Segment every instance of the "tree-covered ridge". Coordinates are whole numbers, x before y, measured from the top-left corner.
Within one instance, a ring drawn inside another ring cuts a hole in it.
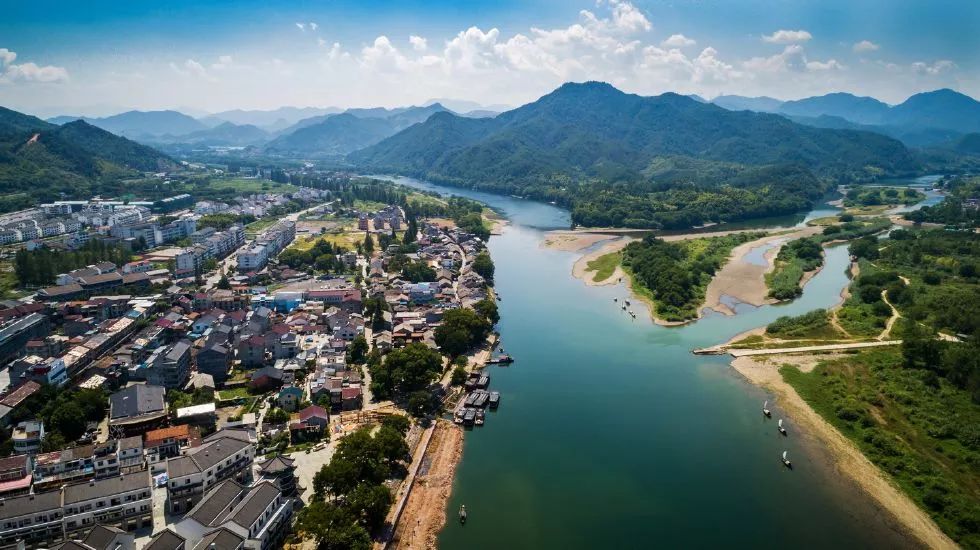
[[[682,227],[710,221],[727,221],[789,212],[806,207],[828,188],[829,180],[864,179],[917,169],[919,160],[898,141],[872,133],[807,127],[776,115],[730,111],[674,94],[650,97],[625,94],[605,83],[568,84],[534,102],[491,119],[465,119],[442,112],[376,145],[350,155],[360,165],[425,177],[436,181],[549,200],[573,206],[573,221],[585,225],[627,225],[635,227]]]
[[[155,171],[175,166],[172,160],[164,154],[80,121],[58,126],[0,107],[0,211],[25,207],[38,202],[53,200],[66,196],[87,196],[101,191],[102,184],[132,175],[136,171]]]
[[[650,234],[641,241],[632,242],[622,250],[622,265],[632,278],[634,288],[640,295],[650,298],[654,304],[656,317],[668,321],[685,321],[696,318],[712,276],[726,262],[733,247],[760,237],[755,233],[742,233],[720,237],[703,238],[669,243]]]
[[[980,227],[980,208],[976,207],[980,199],[980,176],[962,176],[950,179],[943,186],[950,193],[940,204],[924,207],[916,211],[906,213],[904,218],[917,223],[936,223],[954,227],[971,228]]]

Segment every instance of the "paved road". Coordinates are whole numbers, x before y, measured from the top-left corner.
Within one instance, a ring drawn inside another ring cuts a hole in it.
[[[788,348],[750,349],[731,349],[727,351],[734,357],[796,353],[845,350],[897,345],[901,344],[902,340],[892,340],[888,341],[865,342],[857,343],[824,345]]]

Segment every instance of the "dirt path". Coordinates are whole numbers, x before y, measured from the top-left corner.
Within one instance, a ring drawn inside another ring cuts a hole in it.
[[[913,536],[929,548],[953,549],[957,547],[922,510],[894,485],[887,476],[864,456],[856,446],[812,409],[782,377],[777,370],[779,365],[766,359],[743,357],[734,359],[732,366],[752,382],[768,389],[776,395],[779,405],[793,421],[798,429],[814,435],[825,445],[833,458],[837,470],[851,479],[886,510]],[[821,360],[833,357],[824,355],[816,357],[810,356],[779,358],[780,363],[788,362],[800,365],[801,370],[808,372]]]
[[[882,290],[881,295],[882,301],[889,306],[892,312],[891,316],[887,321],[884,330],[877,336],[877,340],[882,341],[889,337],[894,324],[901,316],[897,309],[887,298],[887,290]]]
[[[391,542],[388,547],[399,549],[435,549],[437,537],[446,522],[445,510],[450,497],[456,467],[462,455],[463,441],[463,430],[447,420],[439,419],[436,425],[426,453],[423,458]]]

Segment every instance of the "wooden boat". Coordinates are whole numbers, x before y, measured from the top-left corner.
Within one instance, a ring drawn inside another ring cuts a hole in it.
[[[488,360],[488,363],[495,364],[511,364],[514,360],[510,355],[504,354]]]
[[[631,304],[629,300],[624,300],[624,302],[626,306],[630,306]]]
[[[495,409],[499,406],[500,396],[499,392],[494,391],[489,393],[489,406],[491,409]]]
[[[459,520],[461,524],[465,524],[465,523],[467,519],[467,512],[465,506],[466,505],[461,505],[460,509],[459,510]]]
[[[485,412],[482,410],[478,410],[477,412],[476,410],[475,421],[475,425],[481,426],[484,425],[485,421]]]
[[[475,392],[476,397],[474,400],[473,406],[478,408],[482,408],[486,406],[488,402],[489,397],[489,393],[485,391],[479,391]]]
[[[787,436],[788,435],[786,430],[783,426],[783,420],[779,418],[778,425],[778,429],[781,434],[785,436]]]
[[[782,461],[784,465],[785,466],[790,469],[792,469],[792,464],[790,460],[789,460],[787,456],[788,452],[784,451],[782,455]]]
[[[618,298],[615,298],[614,296],[613,300],[614,302],[618,302]]]
[[[763,407],[762,411],[765,416],[767,417],[771,417],[771,412],[768,408],[768,401],[765,401]]]
[[[476,415],[476,409],[466,409],[463,422],[464,425],[468,425],[470,426],[474,424]]]

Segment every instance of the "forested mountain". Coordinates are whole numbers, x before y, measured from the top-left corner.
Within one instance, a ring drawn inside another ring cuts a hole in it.
[[[257,126],[268,132],[276,132],[281,131],[301,120],[324,115],[338,113],[341,109],[333,107],[322,108],[312,107],[283,107],[273,110],[243,110],[239,109],[220,112],[201,119],[202,122],[210,126],[216,126],[228,121],[237,125],[252,125]]]
[[[939,90],[913,95],[904,102],[892,108],[887,119],[887,124],[899,126],[912,126],[918,128],[934,128],[952,130],[963,133],[980,132],[980,102],[968,96],[949,89]]]
[[[846,93],[834,93],[825,95],[784,102],[777,111],[788,116],[812,117],[829,116],[839,117],[852,122],[871,125],[886,124],[890,107],[885,103],[870,97],[861,97]]]
[[[176,136],[207,129],[206,125],[192,117],[173,110],[161,111],[130,111],[106,117],[96,118],[63,116],[53,118],[48,121],[57,124],[62,124],[76,120],[81,120],[120,136],[133,139],[169,135]]]
[[[265,151],[279,153],[294,153],[314,155],[343,155],[376,143],[413,124],[424,121],[434,113],[447,111],[441,104],[436,103],[425,107],[413,107],[388,110],[383,108],[359,109],[352,109],[336,115],[326,115],[313,121],[300,121],[294,127],[266,145]]]
[[[864,178],[915,170],[918,160],[898,141],[868,132],[822,129],[799,125],[781,116],[742,111],[736,112],[671,93],[649,98],[626,94],[605,83],[592,82],[581,84],[566,84],[537,101],[491,119],[468,119],[442,112],[379,143],[348,156],[351,161],[367,168],[414,174],[445,182],[573,203],[580,223],[601,224],[595,216],[586,216],[584,207],[613,186],[619,195],[643,194],[627,201],[613,222],[643,227],[691,225],[723,216],[748,217],[773,213],[770,209],[753,203],[770,199],[776,212],[806,206],[810,193],[820,193],[833,177]],[[712,213],[705,205],[716,199],[729,205]],[[693,196],[680,197],[679,189],[691,191]],[[798,182],[817,183],[800,190]],[[705,202],[702,192],[714,197]],[[775,193],[777,186],[787,193]],[[655,193],[671,194],[654,198]],[[749,190],[763,194],[750,196]]]
[[[211,146],[238,146],[259,145],[264,143],[270,139],[270,134],[256,126],[247,124],[241,125],[226,122],[217,126],[178,136],[167,135],[148,139],[150,143],[178,143]]]
[[[89,195],[101,182],[133,174],[133,170],[153,171],[174,167],[175,163],[168,157],[157,151],[93,126],[83,121],[74,121],[60,126],[14,111],[0,107],[0,212],[66,196],[76,197]]]

